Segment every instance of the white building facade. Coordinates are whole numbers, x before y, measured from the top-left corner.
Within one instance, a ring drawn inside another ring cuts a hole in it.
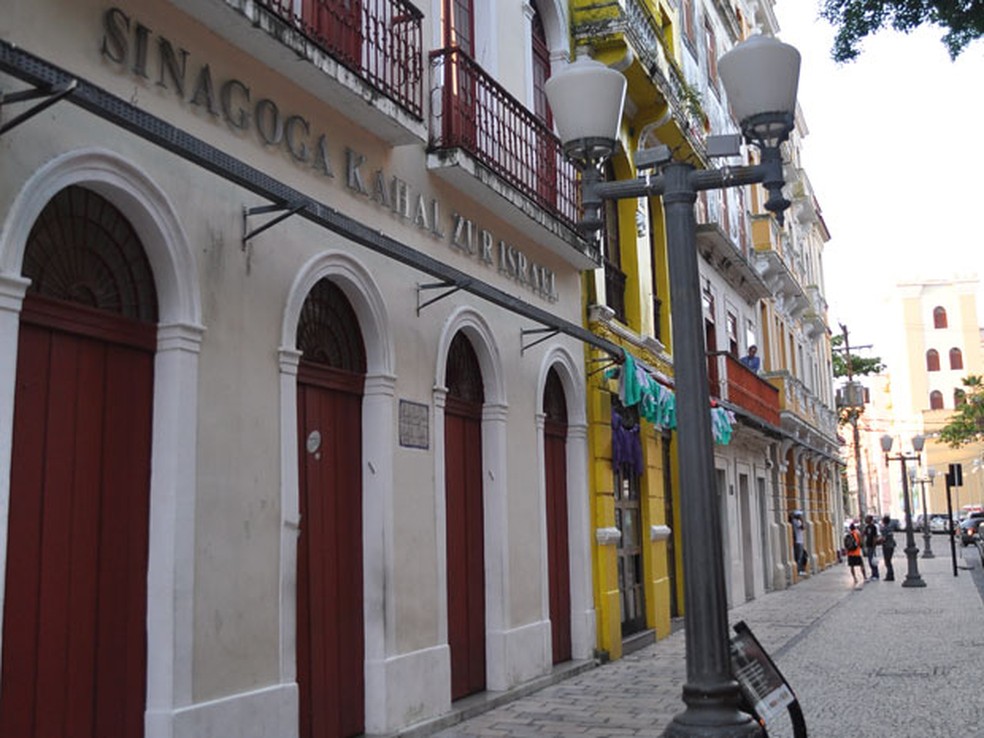
[[[555,663],[590,659],[595,643],[586,476],[584,342],[607,347],[581,330],[581,271],[598,265],[598,255],[573,232],[573,178],[537,106],[550,65],[568,54],[568,22],[564,2],[332,2],[212,0],[100,3],[14,0],[0,17],[0,158],[0,562],[3,621],[0,734],[44,735],[48,719],[103,736],[301,736],[391,732],[446,713],[461,696],[511,687],[550,672]]]
[[[823,281],[822,250],[829,237],[816,198],[798,158],[808,131],[801,112],[797,111],[795,128],[784,147],[786,191],[792,203],[781,226],[764,208],[761,187],[733,188],[700,194],[697,209],[702,295],[712,397],[734,413],[736,422],[731,440],[714,448],[726,559],[728,602],[732,606],[795,582],[798,574],[794,561],[789,515],[796,509],[804,511],[810,567],[816,570],[837,560],[833,545],[835,524],[841,517],[835,413],[833,409],[832,368]],[[684,2],[684,70],[707,115],[708,130],[717,133],[734,130],[716,73],[716,58],[752,31],[782,36],[771,3],[716,3]],[[753,372],[739,361],[754,344],[760,367]],[[736,159],[713,162],[717,166],[741,161]],[[754,157],[754,151],[744,151],[744,158]]]

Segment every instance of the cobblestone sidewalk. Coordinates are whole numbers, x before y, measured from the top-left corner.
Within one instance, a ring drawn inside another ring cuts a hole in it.
[[[953,576],[949,549],[932,559],[917,559],[926,588],[903,588],[907,560],[897,556],[896,582],[872,581],[855,590],[845,565],[835,566],[792,587],[734,608],[729,614],[730,622],[745,621],[776,662],[799,697],[811,738],[850,734],[858,737],[979,735],[984,729],[967,722],[966,709],[976,705],[981,693],[979,674],[984,647],[984,604],[968,568]],[[682,710],[681,689],[685,676],[685,642],[682,630],[619,661],[600,666],[437,732],[437,738],[467,738],[543,736],[582,736],[592,738],[659,735],[674,715]],[[793,735],[784,717],[769,726],[770,738]],[[974,548],[957,551],[968,555],[961,567],[981,568]]]

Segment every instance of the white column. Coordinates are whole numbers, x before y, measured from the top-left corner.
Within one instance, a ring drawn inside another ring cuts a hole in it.
[[[387,687],[387,659],[395,650],[395,601],[393,573],[394,506],[393,429],[397,422],[395,403],[396,377],[378,375],[366,378],[362,405],[362,436],[363,580],[365,636],[365,717],[367,733],[385,733],[389,728],[387,716],[391,696]]]
[[[487,689],[494,691],[506,690],[510,685],[508,675],[508,650],[505,633],[509,628],[509,617],[511,592],[508,584],[509,568],[509,550],[507,466],[507,405],[486,404],[483,408],[482,429],[482,448],[484,528],[486,640],[487,670]]]
[[[588,482],[588,459],[587,424],[568,425],[567,450],[567,475],[572,626],[572,658],[577,659],[593,658],[596,641],[596,613],[594,607],[591,552],[591,539],[590,492]]]
[[[20,311],[29,280],[14,275],[0,275],[0,619],[4,610],[6,559],[7,552],[13,420],[15,396],[17,356]],[[0,654],[3,645],[0,640]]]
[[[173,735],[175,710],[192,704],[195,526],[195,506],[197,486],[198,370],[199,354],[204,329],[196,324],[159,325],[155,362],[148,574],[147,643],[147,703],[145,726],[147,738],[163,738]]]

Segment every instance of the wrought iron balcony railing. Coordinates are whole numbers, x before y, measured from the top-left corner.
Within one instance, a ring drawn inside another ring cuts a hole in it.
[[[680,124],[680,132],[693,148],[703,155],[705,146],[707,115],[677,62],[667,37],[673,30],[656,3],[651,0],[621,0],[601,3],[588,0],[572,1],[572,33],[577,45],[594,45],[598,42],[606,45],[617,39],[622,40],[632,49],[630,59],[634,59]]]
[[[285,20],[311,41],[382,94],[391,99],[407,112],[419,119],[423,117],[423,67],[422,12],[406,0],[302,0],[300,14],[295,11],[295,0],[256,0],[257,5]]]
[[[576,170],[563,153],[559,140],[529,109],[514,98],[463,51],[457,48],[447,48],[431,52],[431,108],[430,147],[432,151],[462,149],[515,189],[534,201],[538,206],[573,229],[579,214]]]

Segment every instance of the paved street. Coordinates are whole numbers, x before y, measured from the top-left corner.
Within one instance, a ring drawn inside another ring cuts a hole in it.
[[[730,622],[745,621],[766,648],[796,692],[802,706],[810,736],[919,736],[984,735],[984,728],[968,722],[968,707],[979,705],[984,664],[984,605],[978,586],[984,578],[975,548],[956,547],[961,568],[954,578],[948,543],[941,535],[933,538],[935,558],[917,560],[926,588],[901,588],[906,571],[905,555],[896,555],[896,582],[872,581],[854,590],[846,564],[838,565],[785,591],[770,594],[730,611]],[[680,693],[685,674],[684,635],[682,631],[616,662],[591,669],[433,734],[442,738],[505,736],[657,736],[682,705]],[[770,737],[792,736],[786,715],[769,726]]]

